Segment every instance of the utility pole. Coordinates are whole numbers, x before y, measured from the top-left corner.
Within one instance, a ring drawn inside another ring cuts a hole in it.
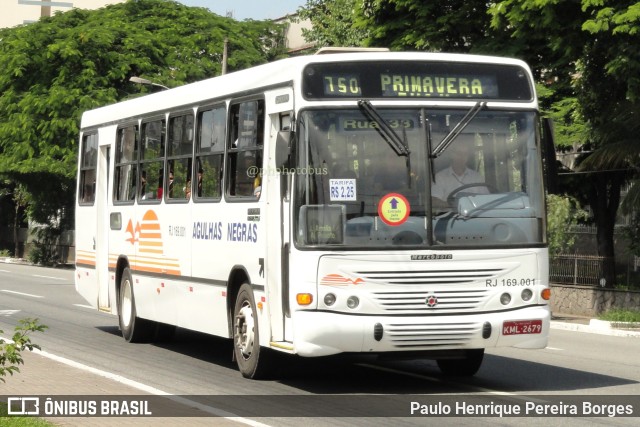
[[[222,70],[221,74],[223,75],[227,73],[228,52],[228,38],[225,38],[224,41],[223,53],[222,64]]]
[[[45,2],[49,3],[48,2],[47,0],[41,0],[43,4],[41,7],[41,17],[50,17],[51,15],[51,6],[49,5],[44,5]]]

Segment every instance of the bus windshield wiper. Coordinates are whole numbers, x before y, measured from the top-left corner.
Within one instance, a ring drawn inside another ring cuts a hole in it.
[[[467,113],[443,139],[440,143],[436,146],[431,155],[432,158],[436,158],[440,156],[448,147],[453,141],[464,129],[482,109],[486,106],[486,102],[482,102],[478,101]]]
[[[390,146],[394,150],[398,156],[410,156],[410,151],[408,146],[378,113],[370,102],[369,100],[358,100],[358,106],[367,118],[375,122],[377,126],[376,129],[381,136]]]

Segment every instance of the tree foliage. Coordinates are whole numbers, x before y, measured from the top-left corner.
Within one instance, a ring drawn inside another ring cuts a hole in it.
[[[371,46],[386,46],[396,50],[423,50],[480,53],[519,57],[529,63],[537,80],[542,112],[554,119],[558,145],[567,148],[581,148],[584,154],[578,159],[582,174],[579,192],[592,207],[597,228],[598,254],[610,260],[605,272],[607,283],[613,284],[615,275],[613,233],[622,185],[634,177],[640,162],[639,124],[640,120],[640,4],[636,1],[600,0],[561,1],[555,0],[505,0],[493,2],[447,0],[439,2],[426,2],[418,0],[352,0],[355,12],[353,27],[368,29],[360,44]],[[640,206],[640,183],[636,182],[626,199],[627,212]],[[317,16],[324,10],[316,7],[316,15],[311,17],[312,21],[331,22],[329,17]],[[313,3],[326,5],[334,2],[317,0]]]
[[[32,343],[30,336],[31,332],[44,332],[47,326],[40,324],[38,319],[26,318],[18,321],[18,325],[15,327],[13,336],[11,341],[6,341],[0,337],[0,381],[5,382],[4,378],[7,374],[12,375],[19,372],[19,365],[23,364],[22,352],[25,350],[31,351],[34,349],[40,349],[39,345]],[[0,330],[0,334],[2,334],[3,330]]]
[[[357,12],[356,8],[357,0],[335,0],[331,1],[319,0],[307,0],[305,5],[297,10],[299,20],[309,19],[313,24],[311,29],[303,29],[302,33],[305,39],[309,41],[313,41],[317,47],[336,46],[343,46],[348,47],[361,46],[363,41],[367,36],[369,30],[354,25],[354,16]]]
[[[567,128],[580,131],[568,136],[574,138],[573,147],[584,147],[588,155],[581,156],[579,168],[583,175],[583,183],[597,228],[598,254],[606,258],[604,274],[608,284],[613,285],[615,276],[613,231],[620,201],[620,192],[624,183],[632,179],[639,162],[637,125],[638,121],[638,84],[640,72],[640,33],[638,33],[639,3],[627,1],[582,0],[578,2],[559,2],[555,0],[506,0],[495,4],[492,9],[495,25],[514,28],[513,38],[526,41],[533,33],[546,35],[554,62],[548,65],[554,82],[565,90],[558,92],[554,105],[570,105],[562,118],[568,123],[574,118],[580,126]],[[548,59],[542,57],[539,63],[547,66]],[[567,7],[573,8],[569,14]]]
[[[585,220],[588,216],[587,212],[579,208],[576,200],[569,196],[565,196],[550,194],[547,198],[548,213],[547,216],[547,231],[550,255],[566,253],[574,246],[576,237],[570,230],[571,226],[577,225],[580,221]]]
[[[486,12],[487,2],[479,0],[446,0],[435,2],[427,2],[415,0],[365,0],[357,2],[360,7],[360,16],[356,25],[369,27],[369,38],[364,42],[368,45],[389,47],[394,50],[411,50],[461,52],[474,52],[481,53],[493,50],[492,46],[504,35],[490,27],[490,19]]]
[[[83,111],[152,90],[129,82],[129,77],[138,76],[172,87],[220,74],[225,38],[229,46],[228,71],[234,71],[275,59],[282,53],[282,29],[271,22],[249,20],[241,22],[218,16],[203,8],[187,7],[171,0],[130,0],[126,2],[95,10],[75,9],[26,25],[0,30],[0,171],[14,181],[23,182],[38,201],[54,208],[43,216],[55,216],[61,207],[72,205],[76,168],[79,119]]]

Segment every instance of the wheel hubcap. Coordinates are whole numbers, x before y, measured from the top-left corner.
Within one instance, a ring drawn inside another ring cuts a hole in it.
[[[132,294],[131,285],[128,280],[123,283],[123,287],[122,292],[123,292],[122,303],[122,321],[124,326],[127,327],[130,325],[132,317]]]
[[[251,356],[254,343],[254,321],[252,309],[249,303],[245,301],[239,311],[236,317],[236,345],[245,359],[247,359]]]

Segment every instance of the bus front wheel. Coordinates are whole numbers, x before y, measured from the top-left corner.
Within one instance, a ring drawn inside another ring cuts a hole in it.
[[[471,350],[466,350],[464,357],[455,359],[438,359],[437,362],[439,368],[444,375],[451,376],[472,376],[476,374],[482,364],[484,353],[484,349],[475,349]]]
[[[125,268],[122,274],[120,285],[120,289],[118,309],[119,324],[123,336],[127,342],[145,342],[151,339],[151,335],[153,331],[153,325],[150,321],[137,317],[133,288],[133,284],[131,272],[129,268]]]
[[[241,286],[235,303],[233,320],[234,319],[233,337],[234,343],[234,356],[239,369],[242,375],[246,378],[251,378],[255,379],[265,377],[265,361],[263,360],[264,352],[259,343],[259,334],[257,314],[255,302],[251,286],[245,283]]]

